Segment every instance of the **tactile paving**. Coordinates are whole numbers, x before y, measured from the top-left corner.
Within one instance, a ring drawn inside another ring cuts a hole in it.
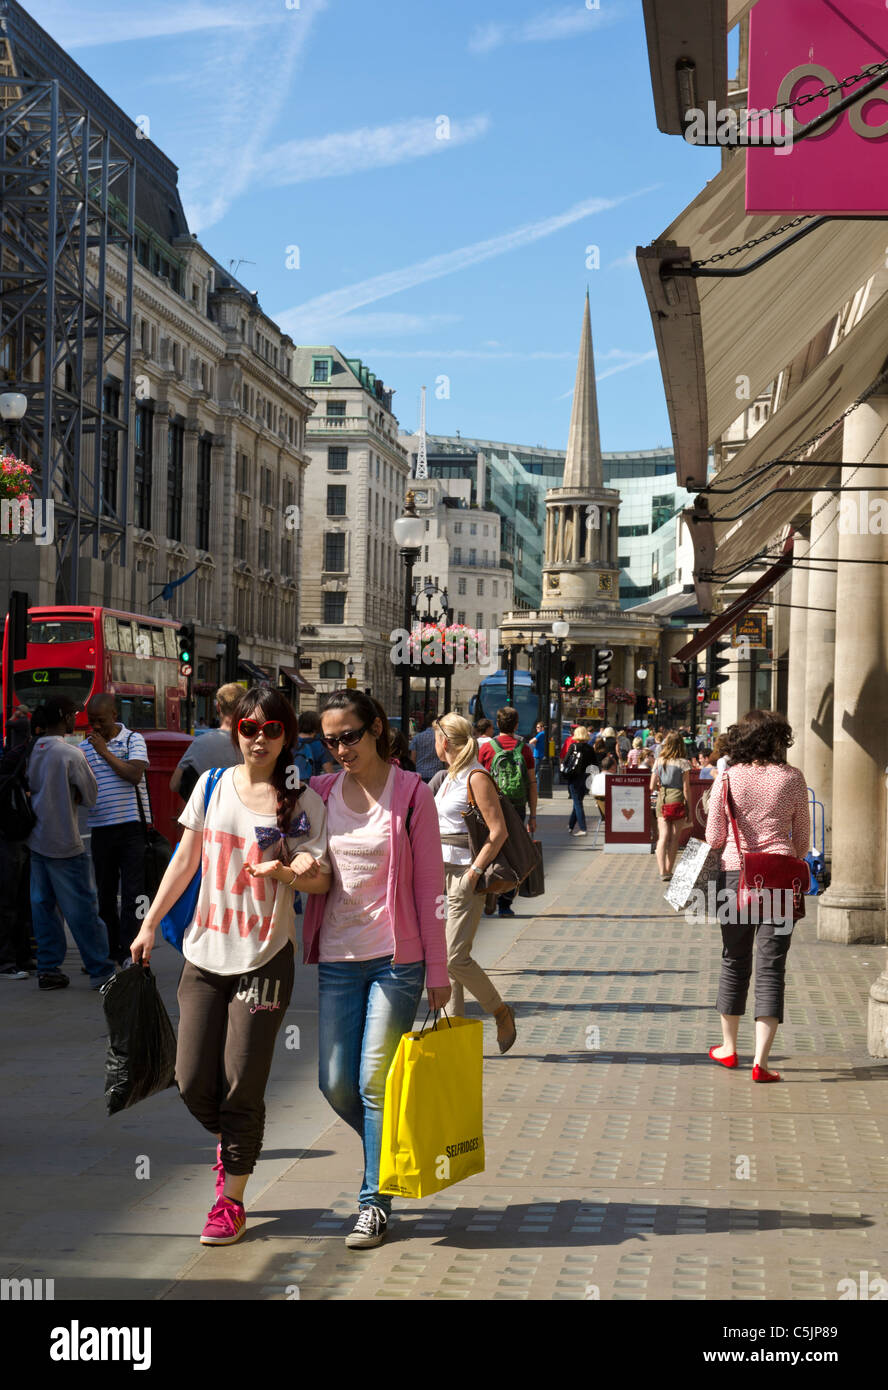
[[[492,972],[501,993],[517,1009],[519,1042],[507,1057],[498,1057],[488,1027],[485,1068],[486,1172],[421,1203],[398,1203],[388,1240],[375,1251],[346,1252],[342,1238],[354,1219],[360,1150],[353,1133],[338,1123],[324,1135],[326,1204],[302,1239],[270,1242],[262,1296],[313,1299],[694,1301],[708,1299],[759,1301],[839,1298],[839,1283],[888,1275],[888,1065],[866,1054],[866,1003],[879,952],[818,942],[813,916],[796,926],[789,957],[786,1014],[771,1057],[785,1078],[778,1087],[751,1084],[752,990],[740,1037],[741,1068],[717,1069],[705,1054],[721,1037],[715,1006],[721,944],[717,926],[690,922],[667,907],[653,861],[562,847],[547,844],[547,872],[569,855],[570,881],[516,923],[516,939]],[[300,1180],[317,1182],[313,1165],[297,1163],[286,1176],[290,1192]]]

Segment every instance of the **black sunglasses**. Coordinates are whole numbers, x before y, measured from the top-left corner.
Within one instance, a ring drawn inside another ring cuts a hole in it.
[[[349,747],[356,745],[369,729],[371,724],[367,723],[356,729],[348,730],[337,736],[331,737],[321,735],[321,742],[329,749],[334,751],[339,744]]]

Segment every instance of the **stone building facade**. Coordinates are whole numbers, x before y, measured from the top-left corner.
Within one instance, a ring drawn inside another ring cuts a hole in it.
[[[305,448],[308,461],[303,504],[312,524],[303,527],[303,549],[300,572],[300,642],[305,659],[312,663],[306,674],[320,696],[345,684],[351,660],[358,689],[369,689],[390,714],[397,709],[399,685],[392,660],[392,632],[403,625],[404,576],[392,525],[403,509],[409,468],[407,452],[398,441],[398,424],[391,408],[393,392],[358,359],[348,359],[334,346],[299,347],[293,350],[294,381],[318,403],[306,427]]]

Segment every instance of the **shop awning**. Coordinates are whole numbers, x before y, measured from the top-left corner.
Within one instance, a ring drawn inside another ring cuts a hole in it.
[[[253,679],[256,683],[263,684],[271,683],[271,674],[252,662],[242,657],[239,657],[238,664],[238,670],[249,678]]]
[[[849,302],[858,288],[884,266],[888,230],[882,220],[847,219],[831,221],[744,278],[677,278],[663,282],[663,297],[683,295],[687,302],[664,320],[662,303],[651,302],[651,272],[645,277],[673,432],[689,457],[700,447],[688,434],[694,416],[688,409],[687,393],[698,395],[701,373],[705,382],[700,404],[704,411],[706,444],[717,441],[750,402],[776,379],[783,368],[802,354],[820,330]],[[785,215],[765,216],[745,214],[745,155],[739,151],[656,242],[674,242],[678,259],[688,249],[692,259],[701,260],[774,230],[788,220]],[[702,362],[688,356],[689,325],[698,311]],[[723,263],[726,268],[736,269],[760,257],[770,244],[744,251]]]
[[[308,694],[315,694],[315,687],[304,678],[296,669],[292,668],[280,667],[280,673],[288,679],[297,691]]]
[[[737,571],[751,556],[757,555],[811,498],[806,492],[775,492],[778,487],[815,489],[836,482],[843,449],[842,424],[823,440],[814,453],[794,465],[760,471],[767,462],[784,458],[797,446],[837,420],[882,372],[888,351],[888,271],[883,269],[867,286],[857,321],[828,355],[823,356],[747,444],[712,481],[719,488],[748,479],[748,484],[727,495],[716,493],[708,497],[717,543],[715,576],[722,579]],[[758,504],[739,521],[719,518],[737,518],[750,504]],[[793,371],[800,377],[808,363],[793,365]]]
[[[783,552],[779,560],[757,579],[731,605],[697,633],[692,640],[674,654],[673,660],[686,662],[691,660],[731,628],[733,624],[770,591],[791,566],[793,550],[794,532],[790,531],[783,544]]]
[[[727,97],[727,0],[644,0],[644,18],[657,126],[664,133],[682,136],[684,129],[683,112],[692,106],[705,110],[708,101],[715,101],[719,109],[725,105]],[[678,77],[681,65],[683,81]]]

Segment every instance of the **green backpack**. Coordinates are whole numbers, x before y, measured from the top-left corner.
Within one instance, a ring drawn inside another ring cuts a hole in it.
[[[500,792],[510,800],[519,812],[523,812],[528,800],[529,776],[523,756],[523,740],[519,740],[513,749],[504,749],[495,737],[491,742],[496,749],[490,770]]]

